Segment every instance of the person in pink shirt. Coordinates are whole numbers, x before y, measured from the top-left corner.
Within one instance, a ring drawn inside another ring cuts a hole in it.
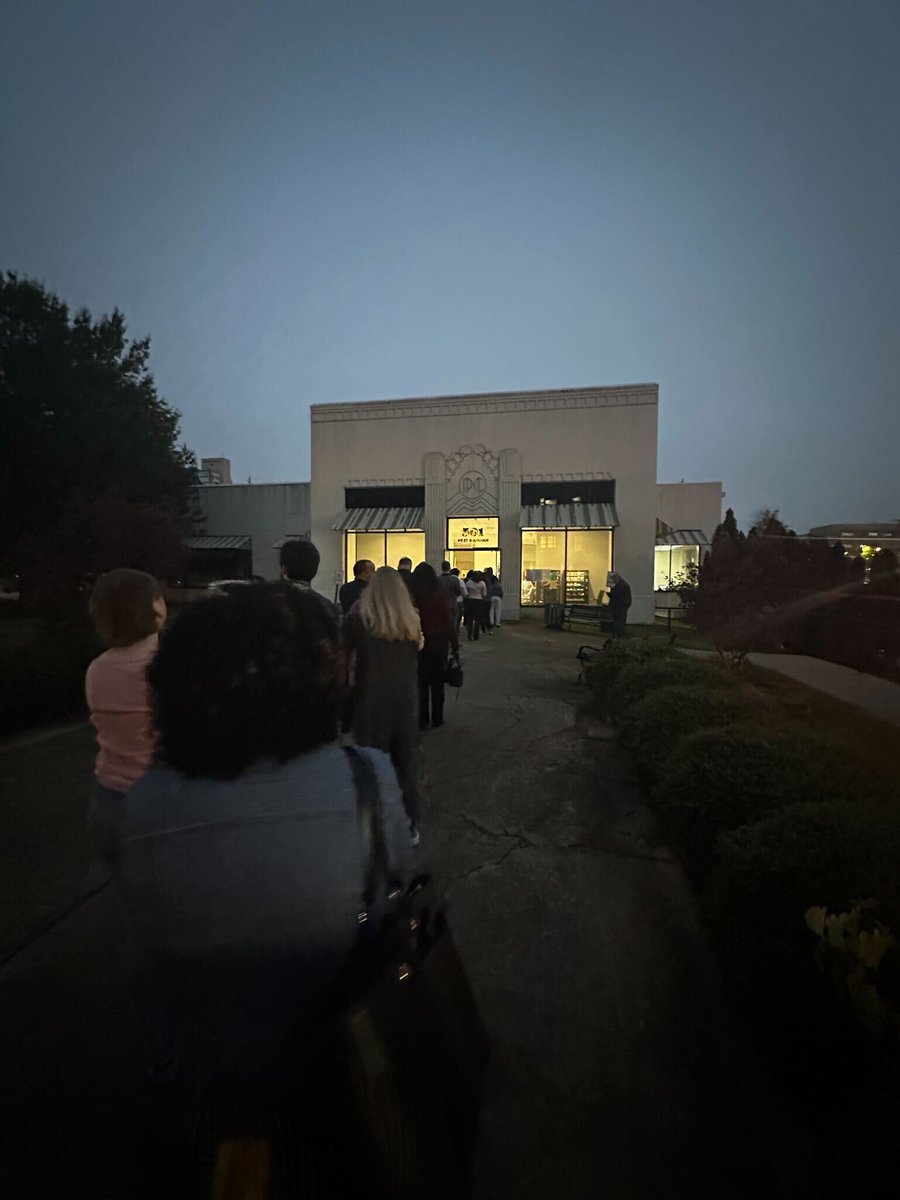
[[[147,573],[121,567],[102,576],[94,587],[89,609],[96,628],[108,648],[91,663],[86,673],[86,699],[98,743],[94,790],[89,813],[89,827],[99,854],[111,867],[117,859],[118,833],[125,794],[149,767],[155,743],[146,670],[158,647],[158,634],[166,618],[166,606],[159,583]]]

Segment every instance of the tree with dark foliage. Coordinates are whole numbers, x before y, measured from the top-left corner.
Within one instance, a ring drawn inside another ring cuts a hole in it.
[[[85,513],[117,521],[134,531],[129,564],[152,570],[154,564],[143,561],[140,531],[150,509],[164,515],[157,524],[156,535],[165,525],[176,539],[190,522],[196,465],[193,454],[179,441],[179,414],[159,396],[148,366],[150,339],[128,340],[124,316],[117,310],[95,320],[85,308],[71,316],[68,306],[38,282],[9,273],[0,273],[0,417],[3,436],[0,457],[0,571],[22,570],[25,576],[46,574],[42,567],[54,535],[79,511],[79,539],[86,534]],[[124,564],[97,553],[96,537],[91,551],[84,547],[84,573]],[[159,537],[155,536],[153,558],[159,559]],[[72,545],[70,556],[80,554],[80,546]]]

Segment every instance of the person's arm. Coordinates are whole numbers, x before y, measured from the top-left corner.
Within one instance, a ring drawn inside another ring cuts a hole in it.
[[[381,803],[382,825],[391,874],[405,885],[410,881],[412,869],[412,858],[410,848],[409,819],[405,813],[395,771],[388,757],[384,753],[369,751],[378,782]]]

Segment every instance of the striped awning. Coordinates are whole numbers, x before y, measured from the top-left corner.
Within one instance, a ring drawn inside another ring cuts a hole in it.
[[[703,531],[696,529],[692,530],[672,530],[656,536],[656,545],[661,547],[670,546],[705,546],[710,544],[709,540]]]
[[[194,550],[236,550],[249,549],[251,545],[251,537],[244,535],[225,535],[223,536],[197,536],[184,538],[182,543],[186,548]]]
[[[525,506],[521,510],[521,525],[522,529],[559,528],[605,529],[617,527],[619,523],[615,505],[611,503],[564,503],[562,504]]]
[[[424,531],[424,509],[420,507],[396,507],[394,508],[360,508],[348,509],[332,528],[339,531],[400,530]]]

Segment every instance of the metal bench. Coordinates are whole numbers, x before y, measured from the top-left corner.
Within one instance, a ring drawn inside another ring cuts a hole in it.
[[[572,622],[591,625],[599,629],[612,629],[612,616],[608,606],[596,605],[571,604],[562,606],[562,626],[571,629]]]

